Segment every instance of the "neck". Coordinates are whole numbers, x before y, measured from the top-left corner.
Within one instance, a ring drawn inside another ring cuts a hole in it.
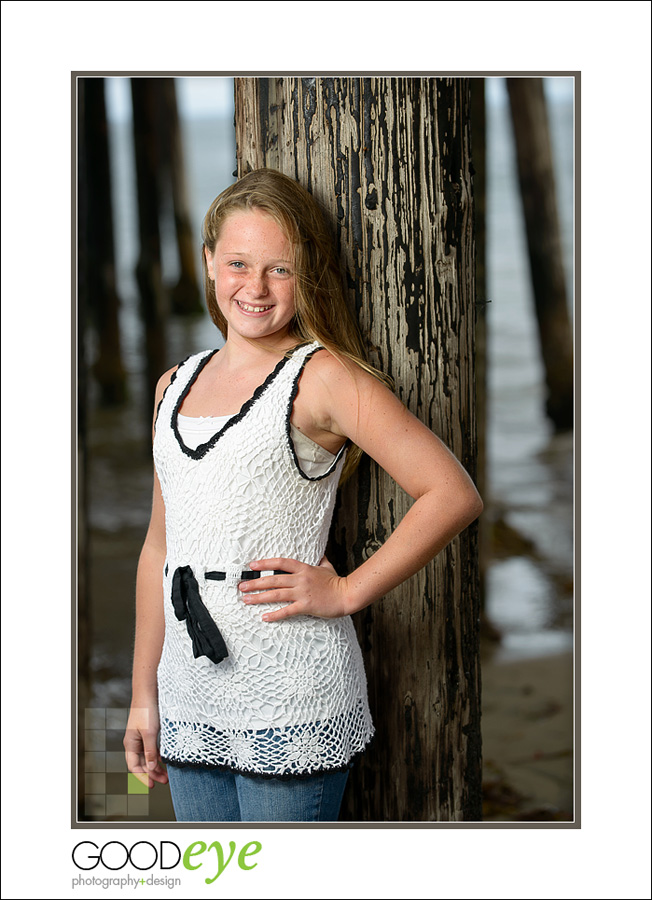
[[[235,366],[254,366],[269,361],[272,356],[279,358],[298,344],[300,340],[288,334],[275,334],[263,339],[251,339],[245,338],[235,333],[229,333],[220,354],[222,361]]]

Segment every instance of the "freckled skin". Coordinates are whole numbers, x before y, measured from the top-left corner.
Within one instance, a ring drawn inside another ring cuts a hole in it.
[[[292,265],[293,251],[283,232],[272,218],[257,210],[234,213],[226,220],[213,254],[206,252],[209,275],[215,282],[217,303],[228,324],[228,342],[242,337],[260,340],[273,337],[276,343],[287,335],[289,323],[294,314],[294,275]]]

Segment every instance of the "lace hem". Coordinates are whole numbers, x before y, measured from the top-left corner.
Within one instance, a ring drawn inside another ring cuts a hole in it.
[[[208,724],[185,722],[174,722],[167,718],[161,720],[161,756],[164,761],[179,767],[195,767],[228,770],[251,776],[285,778],[310,776],[323,771],[342,771],[349,767],[351,761],[365,750],[374,733],[373,726],[361,703],[356,709],[326,720],[292,726],[257,730],[237,729],[222,731]]]
[[[324,767],[306,772],[296,773],[292,772],[276,774],[259,772],[228,765],[213,764],[206,762],[187,762],[169,758],[165,756],[160,757],[165,764],[178,768],[188,768],[227,771],[253,778],[258,778],[264,780],[276,780],[287,781],[297,779],[306,779],[322,773],[331,773],[342,772],[352,768],[358,760],[374,741],[374,737],[371,737],[363,749],[353,754],[347,763],[333,767]]]

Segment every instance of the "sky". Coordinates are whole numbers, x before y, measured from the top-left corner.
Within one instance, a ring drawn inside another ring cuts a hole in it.
[[[232,114],[233,99],[233,79],[224,77],[186,77],[177,79],[178,104],[182,113],[190,118],[215,116],[220,117]],[[115,122],[130,118],[131,110],[129,91],[129,77],[106,78],[106,91],[107,113]]]

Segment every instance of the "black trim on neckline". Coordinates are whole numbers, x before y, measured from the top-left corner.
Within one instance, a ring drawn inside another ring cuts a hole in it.
[[[284,356],[266,378],[262,384],[257,387],[252,395],[241,407],[238,413],[233,416],[206,442],[198,445],[196,449],[187,447],[181,437],[178,427],[178,417],[180,408],[184,400],[201,371],[218,351],[218,349],[211,351],[200,361],[177,400],[173,409],[171,417],[171,426],[181,451],[192,459],[200,460],[215,446],[223,434],[245,417],[248,412],[286,365],[293,357],[294,353],[302,347],[308,346],[311,342],[306,342],[291,349],[291,356]]]
[[[350,443],[348,438],[336,454],[334,459],[328,468],[323,474],[315,476],[310,476],[303,471],[300,465],[292,437],[291,432],[291,418],[294,401],[298,392],[300,377],[307,362],[315,353],[324,348],[321,344],[305,356],[294,379],[286,413],[286,435],[292,458],[295,466],[301,477],[308,481],[315,482],[326,478],[332,474]]]
[[[168,384],[164,390],[160,400],[157,406],[154,418],[154,431],[155,433],[159,414],[159,412],[166,394],[168,390],[176,378],[179,370],[191,356],[191,354],[178,363],[178,364],[171,376]]]

